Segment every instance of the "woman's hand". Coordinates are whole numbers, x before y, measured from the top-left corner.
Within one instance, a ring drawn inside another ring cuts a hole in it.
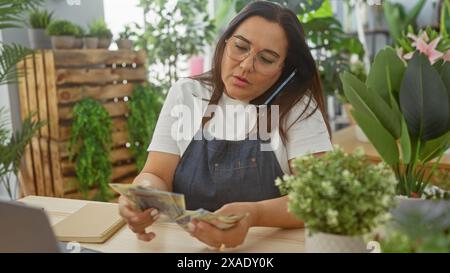
[[[212,247],[219,248],[223,247],[232,248],[239,246],[244,242],[247,234],[250,227],[254,225],[256,217],[257,217],[255,203],[231,203],[225,205],[214,213],[225,215],[232,215],[249,213],[249,216],[241,220],[233,227],[226,230],[222,230],[204,221],[199,221],[195,219],[190,223],[188,225],[189,231],[191,235],[206,244]]]
[[[142,212],[138,209],[134,207],[133,203],[127,198],[124,196],[119,196],[119,213],[126,222],[131,230],[136,234],[139,240],[147,241],[151,241],[156,235],[152,232],[147,233],[145,229],[154,223],[159,217],[159,213],[157,209],[150,208]]]

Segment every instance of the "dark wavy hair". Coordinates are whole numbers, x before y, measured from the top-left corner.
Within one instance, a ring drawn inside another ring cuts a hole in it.
[[[318,110],[320,110],[327,127],[330,136],[331,138],[331,131],[326,110],[324,99],[324,95],[317,68],[306,41],[304,35],[303,27],[294,12],[277,4],[266,1],[256,1],[247,5],[230,23],[219,39],[217,45],[212,62],[212,67],[210,71],[190,78],[212,87],[212,95],[208,105],[217,105],[224,91],[224,84],[221,78],[221,64],[226,40],[231,37],[240,24],[250,17],[257,16],[264,18],[268,21],[278,23],[284,30],[288,39],[288,50],[281,75],[276,83],[260,96],[250,101],[251,104],[260,105],[270,96],[274,88],[280,84],[296,67],[297,73],[294,78],[276,98],[272,104],[279,106],[279,132],[284,144],[288,140],[286,132],[295,122],[289,125],[285,125],[285,120],[291,109],[306,96],[307,100],[305,110],[297,117],[296,121],[303,117],[311,102],[315,101],[316,106],[304,119],[308,118]],[[213,117],[204,117],[202,121],[202,127]],[[270,131],[270,107],[268,113],[269,129]]]

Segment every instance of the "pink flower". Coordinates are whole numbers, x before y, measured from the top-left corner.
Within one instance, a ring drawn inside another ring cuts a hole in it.
[[[416,49],[420,52],[428,56],[430,63],[433,64],[440,58],[444,55],[443,53],[436,50],[436,48],[441,38],[442,37],[437,37],[432,41],[428,44],[421,38],[417,39],[416,44]]]
[[[420,39],[426,42],[430,41],[429,40],[429,36],[428,38],[427,32],[422,32],[419,36],[418,38],[415,34],[409,33],[408,32],[407,37],[411,38],[414,42],[413,41],[412,46],[416,46],[418,40]]]

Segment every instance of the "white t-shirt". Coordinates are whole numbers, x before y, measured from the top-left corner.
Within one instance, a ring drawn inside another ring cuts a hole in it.
[[[208,87],[195,80],[186,78],[178,81],[170,88],[158,119],[148,151],[165,152],[182,156],[194,136],[201,127],[202,118],[206,111],[212,93]],[[287,132],[288,142],[284,145],[279,134],[278,126],[270,134],[270,148],[274,152],[282,170],[286,174],[290,174],[288,160],[308,154],[332,150],[332,146],[325,122],[319,109],[310,118],[304,119],[313,108],[313,103],[310,104],[309,108],[300,119],[296,120],[306,107],[306,103],[303,99],[291,109],[286,120],[287,125],[292,125]],[[224,92],[218,104],[215,114],[206,127],[211,136],[221,139],[236,141],[244,139],[249,131],[254,130],[256,125],[256,115],[252,110],[254,106],[244,102],[230,98]]]

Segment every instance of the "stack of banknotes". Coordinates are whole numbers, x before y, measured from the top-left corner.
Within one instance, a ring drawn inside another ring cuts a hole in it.
[[[145,210],[149,208],[154,208],[158,209],[160,213],[165,214],[172,221],[177,223],[187,231],[187,224],[194,219],[202,220],[211,224],[222,230],[228,229],[232,227],[242,219],[248,216],[248,214],[230,215],[219,215],[203,209],[194,210],[194,211],[185,209],[185,202],[184,195],[181,194],[145,188],[140,186],[129,184],[117,184],[111,183],[110,185],[115,191],[131,200],[135,206],[141,210]]]

